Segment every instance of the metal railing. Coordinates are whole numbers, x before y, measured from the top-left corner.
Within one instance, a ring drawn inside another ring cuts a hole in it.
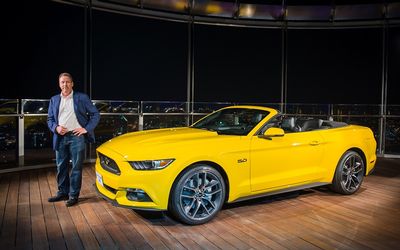
[[[95,150],[97,146],[114,137],[129,132],[159,128],[188,126],[203,116],[222,107],[241,104],[266,106],[276,108],[283,113],[300,116],[318,117],[322,119],[329,119],[367,126],[372,129],[378,143],[377,153],[382,156],[396,157],[400,155],[400,105],[388,105],[382,110],[380,105],[344,104],[325,104],[261,103],[220,103],[198,102],[194,103],[180,102],[124,101],[99,100],[92,101],[101,114],[100,122],[96,128],[96,143],[87,148],[86,159],[90,162],[96,158]],[[49,100],[27,99],[0,99],[0,171],[7,169],[17,169],[41,166],[54,165],[54,153],[52,149],[52,135],[47,126],[47,113]],[[380,113],[385,110],[385,114]]]

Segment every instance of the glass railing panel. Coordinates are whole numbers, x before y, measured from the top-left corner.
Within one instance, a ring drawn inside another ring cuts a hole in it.
[[[387,108],[387,115],[390,116],[400,116],[400,105],[388,105]]]
[[[193,113],[207,114],[217,110],[225,107],[234,105],[233,103],[227,102],[216,102],[212,103],[208,102],[197,102],[193,103]]]
[[[192,119],[190,124],[192,124],[196,122],[205,116],[206,115],[194,115],[190,118]]]
[[[326,104],[302,104],[292,103],[286,105],[286,112],[287,114],[304,115],[325,115],[325,116],[329,115],[330,111],[330,105]]]
[[[23,114],[47,114],[48,112],[49,100],[45,100],[27,99],[23,99],[22,102],[22,110]]]
[[[317,115],[301,114],[294,114],[293,116],[297,118],[301,118],[302,119],[307,118],[311,118],[324,120],[328,120],[329,118],[328,116],[324,115]],[[287,115],[292,116],[291,114],[287,114]]]
[[[4,116],[0,115],[0,169],[4,169],[16,166],[17,162],[17,146],[18,116]]]
[[[142,113],[157,113],[161,114],[166,113],[186,113],[188,112],[187,107],[187,102],[142,102]]]
[[[0,115],[3,114],[17,114],[18,112],[18,100],[16,99],[0,99]]]
[[[96,144],[97,146],[105,142],[114,137],[130,132],[137,131],[138,129],[138,120],[139,120],[137,115],[126,115],[120,114],[122,115],[102,115],[99,123],[95,129]]]
[[[388,118],[386,119],[385,138],[385,154],[400,154],[400,117],[395,117],[397,118]]]
[[[133,101],[120,101],[100,100],[93,100],[93,104],[95,105],[99,112],[103,114],[106,113],[118,113],[131,114],[135,114],[139,113],[139,102]]]
[[[25,115],[24,122],[24,144],[25,158],[24,156],[25,165],[38,165],[44,163],[49,163],[54,162],[55,154],[52,148],[52,132],[48,129],[47,122],[47,115],[35,115],[29,116]]]
[[[373,115],[379,115],[380,113],[380,105],[376,105],[356,104],[334,104],[336,105],[332,105],[332,114],[335,115],[347,115],[345,116],[354,115],[360,116]]]
[[[89,152],[88,159],[96,159],[96,154],[95,149],[102,144],[107,141],[117,136],[130,132],[138,131],[139,125],[139,116],[137,115],[128,114],[108,115],[102,114],[99,123],[95,129],[95,134],[96,142],[91,145]]]
[[[163,128],[182,127],[186,127],[187,123],[188,115],[184,114],[180,115],[147,115],[143,117],[143,129],[145,130]]]
[[[100,113],[112,113],[112,106],[111,101],[105,100],[94,100],[92,101],[95,106]]]
[[[281,111],[281,109],[282,105],[279,103],[240,103],[240,105],[246,105],[255,106],[259,106],[271,108]]]

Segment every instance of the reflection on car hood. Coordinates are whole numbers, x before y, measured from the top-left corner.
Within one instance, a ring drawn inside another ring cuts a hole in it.
[[[164,148],[167,147],[169,148],[178,146],[178,144],[185,145],[191,144],[195,145],[195,140],[204,140],[221,137],[216,132],[205,130],[185,127],[187,128],[176,128],[160,129],[128,133],[114,138],[99,147],[105,147],[114,151],[124,156],[129,156],[133,152],[141,154],[147,151],[156,152],[160,147]]]

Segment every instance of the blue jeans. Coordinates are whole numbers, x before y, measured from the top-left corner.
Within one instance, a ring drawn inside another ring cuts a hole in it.
[[[78,198],[80,192],[82,180],[82,164],[84,159],[85,149],[85,138],[83,135],[79,136],[76,136],[71,133],[69,133],[61,137],[58,150],[56,150],[57,177],[58,189],[58,195],[68,195],[73,198]],[[69,173],[69,164],[70,160],[72,163],[72,167],[70,175]]]

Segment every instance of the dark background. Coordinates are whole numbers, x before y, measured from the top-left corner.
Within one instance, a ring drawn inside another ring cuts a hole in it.
[[[75,77],[75,89],[86,92],[94,99],[148,101],[188,101],[188,41],[189,23],[153,19],[92,10],[92,26],[85,28],[86,10],[81,7],[46,1],[25,1],[16,6],[18,12],[5,24],[2,48],[5,62],[2,88],[0,98],[26,98],[47,99],[58,92],[58,74],[65,71],[70,72]],[[287,78],[286,103],[340,103],[381,104],[383,50],[383,28],[303,29],[289,29],[287,31]],[[194,24],[192,32],[194,95],[191,100],[197,102],[217,102],[226,101],[242,103],[281,102],[282,68],[282,28],[250,28]],[[400,104],[399,92],[400,78],[400,28],[392,27],[388,29],[387,104]]]
[[[166,101],[186,101],[188,34],[188,24],[123,15],[97,11],[93,11],[93,74],[92,97],[96,99]]]

